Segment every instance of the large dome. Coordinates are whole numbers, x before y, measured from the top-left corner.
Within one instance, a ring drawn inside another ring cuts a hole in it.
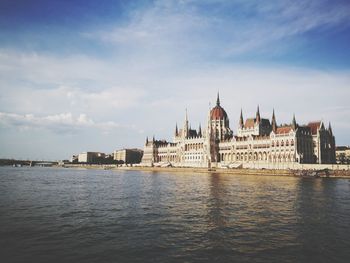
[[[218,120],[227,119],[227,114],[225,110],[219,105],[217,105],[211,110],[210,114],[211,120]]]
[[[211,120],[221,120],[226,119],[227,121],[227,114],[226,112],[220,105],[219,92],[217,95],[217,99],[216,106],[211,110],[210,115]]]

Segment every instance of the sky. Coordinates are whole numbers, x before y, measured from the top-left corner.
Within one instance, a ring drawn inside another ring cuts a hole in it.
[[[110,153],[119,148],[134,147],[143,148],[146,136],[172,140],[176,123],[182,127],[186,110],[192,127],[205,126],[209,107],[214,105],[219,90],[222,105],[228,113],[231,130],[236,131],[241,107],[245,118],[254,116],[258,104],[262,116],[270,119],[274,108],[278,124],[290,123],[294,113],[299,124],[306,124],[310,121],[321,120],[327,125],[331,122],[337,145],[350,145],[350,1],[302,0],[272,0],[268,1],[248,0],[165,0],[159,1],[117,0],[0,0],[0,158],[38,159],[51,160],[68,159],[71,155],[86,151],[98,151]]]

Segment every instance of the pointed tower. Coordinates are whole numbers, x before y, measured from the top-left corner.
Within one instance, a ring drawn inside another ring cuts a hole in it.
[[[293,130],[296,130],[297,126],[296,119],[295,118],[295,114],[293,114],[292,126]]]
[[[277,129],[277,124],[275,116],[275,112],[273,108],[272,121],[271,120],[272,129],[275,133]]]
[[[244,127],[244,123],[242,109],[241,107],[240,119],[239,123],[239,127],[242,128]]]
[[[322,121],[320,126],[320,130],[325,130],[325,127],[323,121]]]
[[[189,125],[187,112],[187,108],[186,107],[185,114],[185,120],[183,130],[183,135],[182,133],[183,138],[187,138],[189,133]]]
[[[330,121],[329,124],[328,128],[329,138],[330,147],[329,152],[329,159],[330,163],[336,163],[336,154],[335,137],[334,137]]]
[[[176,138],[178,135],[178,127],[176,122],[175,135]]]
[[[329,123],[328,130],[330,135],[332,136],[333,134],[332,129],[330,121]]]
[[[148,144],[149,140],[148,142],[148,137],[147,135],[145,145],[149,145]]]
[[[257,106],[256,119],[256,123],[260,123],[261,120],[260,115],[259,105]]]
[[[218,91],[217,96],[216,106],[220,106],[220,102],[219,93]]]
[[[200,125],[199,123],[198,136],[198,137],[202,137],[201,123]]]

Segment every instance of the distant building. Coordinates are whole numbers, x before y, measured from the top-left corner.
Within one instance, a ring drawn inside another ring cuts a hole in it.
[[[228,115],[220,104],[219,94],[218,93],[216,106],[208,112],[207,125],[203,132],[200,125],[198,130],[191,129],[186,112],[183,128],[179,130],[176,124],[173,143],[164,140],[146,139],[142,164],[149,165],[153,164],[191,167],[216,167],[220,166],[239,167],[244,163],[259,164],[274,164],[313,163],[335,163],[335,140],[330,123],[327,129],[322,122],[311,122],[306,125],[299,125],[293,115],[292,124],[284,125],[278,125],[273,110],[271,121],[260,116],[259,106],[257,109],[255,117],[244,120],[242,110],[241,112],[236,136],[230,128]]]
[[[143,151],[139,149],[120,149],[122,150],[118,150],[114,151],[114,160],[120,162],[122,162],[126,164],[133,164],[140,163],[143,155]]]
[[[80,153],[78,156],[78,162],[81,163],[89,163],[93,164],[98,163],[103,163],[104,161],[105,155],[104,153],[96,152],[83,152],[85,153]]]
[[[350,164],[350,146],[337,146],[336,149],[336,160],[338,164]]]
[[[327,130],[324,126],[324,124],[321,120],[316,122],[312,122],[308,123],[307,127],[309,127],[311,131],[313,140],[313,153],[314,157],[313,163],[326,164],[334,164],[336,161],[335,140],[330,123]]]
[[[73,163],[78,163],[78,155],[72,155],[71,159],[70,157],[70,162]]]

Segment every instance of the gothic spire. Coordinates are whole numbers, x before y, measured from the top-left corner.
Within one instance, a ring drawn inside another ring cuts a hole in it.
[[[178,127],[176,122],[175,135],[176,136],[178,136]]]
[[[259,123],[260,121],[260,115],[259,104],[257,107],[256,118],[256,122]]]
[[[272,121],[271,120],[272,130],[275,131],[277,130],[277,124],[275,116],[275,112],[273,108]]]
[[[219,91],[217,94],[217,100],[216,105],[219,106],[220,106],[220,104]]]
[[[201,123],[200,125],[199,123],[198,136],[201,137],[202,137]]]
[[[183,134],[181,135],[185,138],[187,138],[189,134],[189,125],[188,118],[187,109],[186,107],[185,114],[185,120],[183,130]]]
[[[148,135],[146,138],[146,146],[148,143]]]
[[[332,134],[333,136],[331,124],[329,121],[329,125],[328,130],[331,136]]]
[[[295,131],[297,127],[296,119],[295,118],[295,114],[293,114],[292,127]]]
[[[242,109],[241,107],[240,119],[239,124],[241,128],[244,126],[244,122],[243,117]]]

